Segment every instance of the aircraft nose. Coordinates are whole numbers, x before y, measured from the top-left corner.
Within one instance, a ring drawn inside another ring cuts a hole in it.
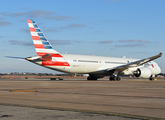
[[[158,70],[160,74],[161,72],[161,70],[159,66],[158,65]]]

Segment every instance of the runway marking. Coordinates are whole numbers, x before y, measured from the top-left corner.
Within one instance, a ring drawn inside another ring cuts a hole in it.
[[[36,90],[9,90],[9,92],[39,92]]]
[[[108,112],[100,111],[84,110],[73,109],[65,108],[48,107],[42,106],[26,105],[15,104],[7,103],[0,103],[0,105],[10,106],[25,107],[32,108],[43,109],[54,110],[65,111],[80,112],[87,113],[100,114],[104,115],[115,116],[127,118],[141,119],[146,120],[165,120],[165,119],[161,118],[152,117],[144,116],[134,115],[128,114],[118,113]]]

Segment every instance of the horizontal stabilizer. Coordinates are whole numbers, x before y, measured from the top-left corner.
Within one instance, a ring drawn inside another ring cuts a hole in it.
[[[6,56],[4,57],[11,58],[22,60],[25,60],[25,58],[21,57],[16,57],[10,56]]]
[[[41,56],[28,57],[24,59],[27,59],[25,60],[32,61],[51,61],[52,59],[52,54],[47,54],[41,57]]]

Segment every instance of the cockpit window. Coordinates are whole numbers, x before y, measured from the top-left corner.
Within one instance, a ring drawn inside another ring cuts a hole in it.
[[[145,67],[149,67],[149,63],[145,63],[144,66]]]

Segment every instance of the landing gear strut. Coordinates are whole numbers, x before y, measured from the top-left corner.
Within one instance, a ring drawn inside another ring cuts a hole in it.
[[[116,76],[114,76],[114,75],[110,77],[109,80],[112,81],[120,81],[122,79],[120,77]]]

